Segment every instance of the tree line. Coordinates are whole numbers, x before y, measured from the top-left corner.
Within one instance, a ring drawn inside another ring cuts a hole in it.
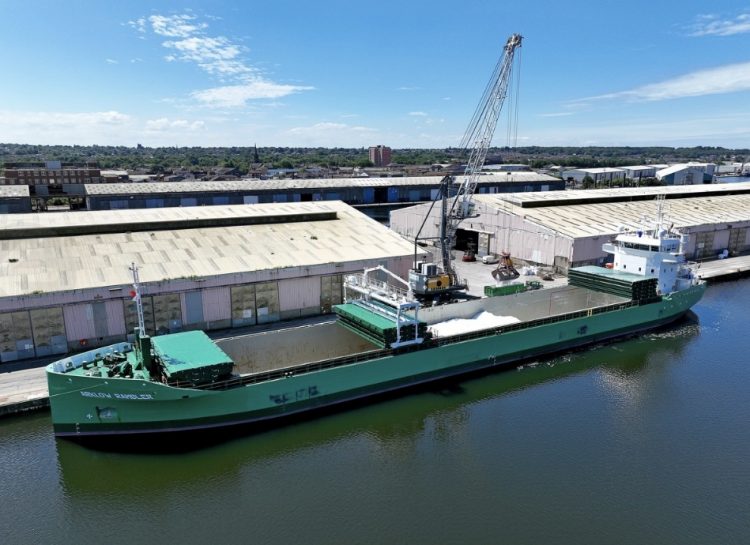
[[[105,169],[141,169],[157,172],[178,168],[188,169],[218,167],[237,168],[241,173],[249,172],[257,163],[269,168],[338,167],[370,167],[368,148],[223,147],[173,147],[81,146],[10,144],[0,144],[0,169],[5,163],[56,160],[73,163],[92,162]],[[733,149],[703,146],[678,148],[666,147],[547,147],[529,146],[515,148],[499,147],[491,148],[488,153],[487,163],[522,163],[538,169],[551,165],[572,166],[583,168],[620,166],[638,164],[692,161],[750,161],[750,149]],[[393,149],[392,162],[401,165],[423,165],[461,162],[466,159],[466,151],[458,148],[439,149]]]

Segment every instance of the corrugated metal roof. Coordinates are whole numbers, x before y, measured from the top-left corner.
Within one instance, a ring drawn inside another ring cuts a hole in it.
[[[85,184],[84,188],[85,194],[90,196],[101,195],[172,193],[187,193],[191,192],[204,193],[242,191],[251,191],[257,189],[256,185],[257,181],[251,180],[244,181],[208,181],[186,182],[159,182],[125,183]]]
[[[623,168],[601,167],[594,167],[590,168],[577,168],[566,170],[569,171],[574,171],[590,173],[598,174],[603,173],[610,173],[623,172]]]
[[[26,185],[0,185],[0,198],[13,198],[28,197],[30,196],[29,187]]]
[[[682,195],[707,195],[731,191],[737,193],[750,192],[750,182],[738,182],[740,183],[708,184],[672,186],[639,187],[585,190],[572,190],[537,192],[530,192],[499,194],[490,198],[503,200],[523,206],[526,203],[549,203],[571,201],[600,200],[609,198],[614,199],[625,197],[635,197],[654,196],[664,194],[670,199]]]
[[[94,232],[97,226],[107,226],[127,224],[148,223],[157,224],[161,223],[188,222],[194,220],[227,220],[252,217],[259,218],[267,218],[273,216],[292,216],[302,213],[314,214],[327,211],[338,211],[343,204],[336,201],[326,201],[313,203],[274,203],[250,205],[230,205],[220,206],[138,209],[99,211],[71,211],[63,213],[50,213],[0,214],[0,239],[4,238],[4,232],[22,229],[32,233],[35,229],[46,230],[52,228],[89,228]]]
[[[661,177],[676,173],[693,167],[698,168],[700,165],[695,165],[677,164],[679,165],[674,165],[660,170],[656,173],[657,177]]]
[[[139,263],[141,280],[145,283],[196,277],[204,277],[294,267],[307,267],[332,263],[382,259],[413,254],[413,245],[389,229],[341,202],[328,201],[323,203],[295,203],[242,206],[195,207],[188,209],[160,209],[54,214],[13,214],[14,218],[22,217],[31,224],[48,223],[53,221],[84,222],[122,221],[120,215],[139,217],[146,221],[159,216],[206,215],[222,217],[240,214],[278,214],[285,209],[290,213],[321,210],[337,212],[337,219],[308,222],[278,223],[185,229],[0,240],[0,297],[112,286],[127,286],[131,281],[129,266],[131,262]]]
[[[114,183],[110,184],[85,184],[85,194],[89,196],[104,195],[121,195],[168,193],[199,193],[245,191],[266,191],[299,189],[304,190],[363,187],[428,186],[438,186],[444,176],[425,176],[421,177],[306,179],[274,180],[209,181],[181,182]],[[509,172],[483,174],[479,179],[480,183],[503,183],[560,182],[558,178],[534,172],[523,172],[513,171]],[[458,181],[462,180],[464,176],[459,176]]]
[[[572,238],[614,234],[620,225],[635,229],[643,226],[641,220],[644,216],[652,218],[656,216],[656,200],[646,200],[585,204],[574,204],[565,206],[524,208],[489,195],[478,195],[474,198],[479,202],[496,209],[519,216]],[[706,196],[668,200],[666,204],[667,221],[674,224],[677,229],[702,225],[743,222],[750,222],[750,194],[735,195]]]

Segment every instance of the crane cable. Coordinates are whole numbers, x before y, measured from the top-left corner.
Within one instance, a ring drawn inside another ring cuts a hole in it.
[[[519,112],[520,90],[521,71],[523,51],[521,47],[518,52],[519,54],[516,73],[516,85],[514,105],[514,113],[515,117],[514,124],[514,136],[513,147],[516,148],[518,144],[518,116]]]
[[[509,85],[508,102],[508,111],[506,141],[506,146],[510,148],[515,148],[518,144],[518,121],[520,93],[520,81],[522,61],[523,48],[519,48],[517,66],[511,66],[511,77],[515,82],[515,90],[513,84]]]

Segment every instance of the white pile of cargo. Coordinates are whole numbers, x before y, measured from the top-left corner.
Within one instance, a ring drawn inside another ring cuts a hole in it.
[[[468,319],[460,318],[453,319],[431,325],[428,328],[435,337],[448,337],[482,330],[489,329],[520,322],[519,319],[513,316],[506,316],[496,315],[487,311],[483,311]]]

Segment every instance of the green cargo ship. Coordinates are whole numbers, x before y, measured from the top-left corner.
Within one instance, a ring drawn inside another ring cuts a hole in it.
[[[53,426],[57,436],[88,436],[176,432],[265,422],[458,375],[506,366],[523,360],[665,325],[680,318],[701,298],[706,285],[695,278],[683,258],[680,239],[656,228],[651,236],[642,232],[622,233],[604,249],[615,255],[611,268],[585,267],[570,270],[568,285],[423,308],[406,294],[394,292],[387,282],[368,281],[368,275],[348,278],[347,286],[359,296],[336,308],[337,321],[240,336],[214,342],[200,330],[152,337],[137,333],[134,343],[122,343],[61,359],[47,367]]]

